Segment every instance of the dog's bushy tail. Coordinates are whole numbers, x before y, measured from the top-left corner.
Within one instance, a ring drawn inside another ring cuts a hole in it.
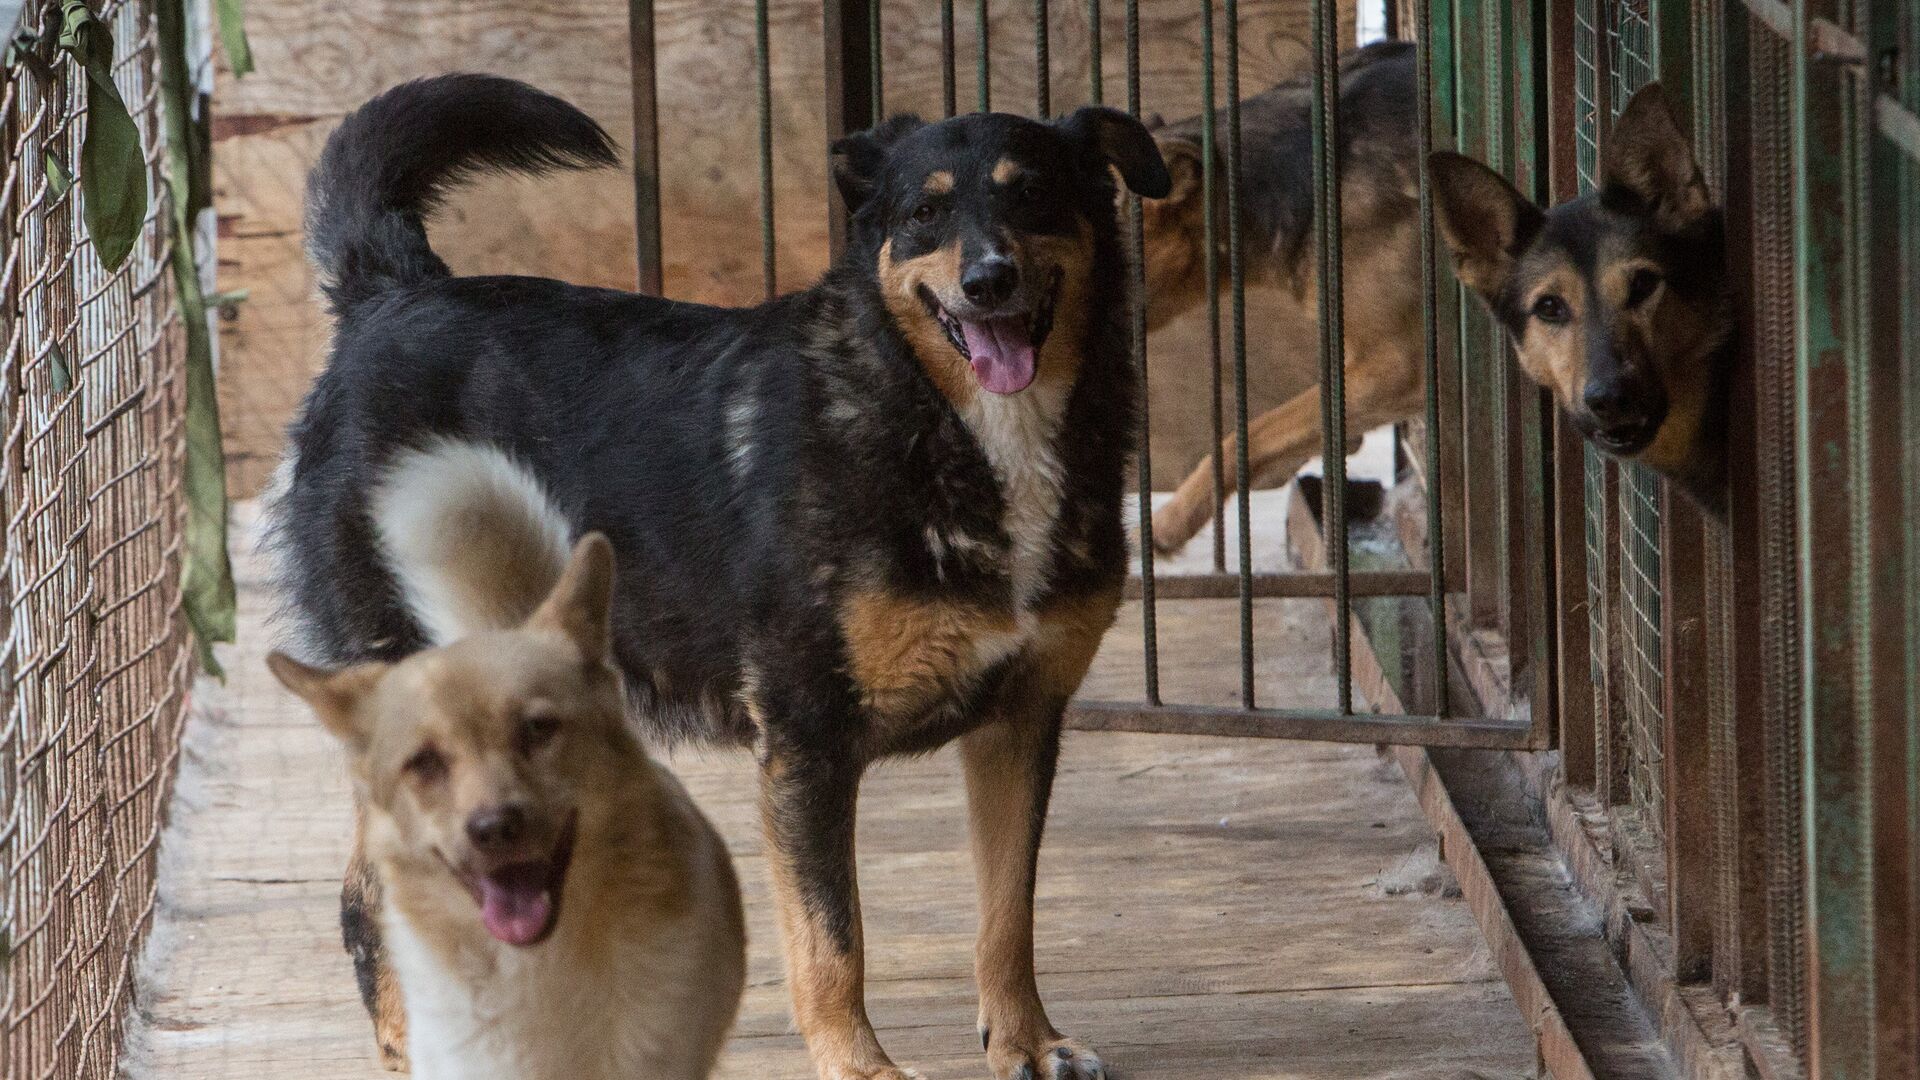
[[[476,74],[453,74],[411,81],[384,92],[347,116],[328,140],[307,184],[306,245],[335,314],[343,317],[362,302],[387,291],[450,273],[428,244],[424,221],[450,185],[470,174],[488,170],[533,172],[610,165],[618,161],[612,142],[596,122],[571,104],[512,79]]]
[[[444,645],[479,632],[516,627],[535,611],[564,572],[570,553],[570,525],[533,474],[495,446],[445,438],[396,455],[371,493],[370,508],[378,541],[410,611],[432,645]]]

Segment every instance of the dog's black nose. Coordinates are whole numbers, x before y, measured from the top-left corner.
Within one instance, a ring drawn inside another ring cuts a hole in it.
[[[527,815],[524,808],[516,804],[504,804],[477,810],[469,816],[465,827],[470,840],[477,846],[483,848],[498,848],[518,841],[526,833]]]
[[[1019,272],[1014,262],[1006,257],[997,255],[979,259],[962,273],[961,288],[968,300],[979,305],[989,307],[998,305],[1010,298],[1018,284]]]
[[[1644,392],[1629,379],[1595,379],[1587,382],[1583,392],[1583,403],[1588,412],[1603,425],[1618,426],[1636,423],[1645,419],[1647,412]]]

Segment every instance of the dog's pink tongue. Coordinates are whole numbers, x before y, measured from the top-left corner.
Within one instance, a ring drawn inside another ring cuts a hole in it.
[[[1035,351],[1030,338],[1026,316],[978,321],[962,321],[961,325],[977,380],[982,388],[997,394],[1011,394],[1025,389],[1034,379],[1036,367]]]
[[[489,934],[508,945],[525,946],[540,941],[552,926],[553,899],[544,882],[537,882],[518,877],[502,879],[487,877],[479,881],[482,921]]]

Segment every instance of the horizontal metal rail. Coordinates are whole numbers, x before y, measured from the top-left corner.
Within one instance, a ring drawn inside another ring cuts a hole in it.
[[[1325,571],[1254,573],[1250,578],[1251,595],[1255,598],[1312,598],[1333,597],[1338,575]],[[1154,593],[1156,600],[1231,599],[1240,596],[1242,575],[1228,573],[1160,575],[1155,581]],[[1427,597],[1430,581],[1429,571],[1390,571],[1353,572],[1350,579],[1350,595],[1354,597]],[[1139,599],[1143,592],[1139,578],[1133,577],[1126,582],[1126,599]]]
[[[1068,707],[1067,726],[1076,730],[1193,734],[1215,736],[1284,738],[1331,742],[1439,746],[1490,749],[1526,749],[1530,744],[1530,724],[1525,722],[1471,720],[1429,715],[1380,715],[1342,712],[1338,709],[1225,707],[1193,705],[1150,706],[1135,702],[1080,700]]]

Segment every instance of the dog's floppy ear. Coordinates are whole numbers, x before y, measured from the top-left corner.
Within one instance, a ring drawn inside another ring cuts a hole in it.
[[[594,532],[582,537],[575,546],[565,569],[547,597],[527,624],[557,630],[576,643],[584,659],[599,661],[609,658],[611,645],[611,607],[614,584],[614,564],[612,546],[604,534]]]
[[[1543,224],[1544,214],[1495,171],[1468,157],[1448,151],[1436,151],[1428,157],[1438,227],[1444,241],[1454,255],[1456,276],[1491,303],[1507,281],[1516,258]]]
[[[1059,129],[1068,136],[1088,144],[1102,157],[1116,168],[1129,189],[1139,195],[1151,198],[1164,198],[1169,194],[1172,182],[1167,166],[1155,141],[1145,125],[1127,113],[1103,106],[1083,106],[1058,123]]]
[[[1601,189],[1626,190],[1650,207],[1663,227],[1678,228],[1699,218],[1712,208],[1712,197],[1666,94],[1658,83],[1649,83],[1634,94],[1606,138],[1600,164]]]
[[[834,180],[849,213],[856,213],[873,194],[878,177],[884,165],[889,147],[900,138],[923,126],[924,122],[917,115],[904,114],[893,117],[874,128],[848,135],[833,142],[829,149]]]
[[[266,658],[270,670],[286,688],[306,701],[326,728],[356,753],[364,750],[371,736],[360,704],[373,690],[390,665],[376,662],[363,663],[339,669],[329,669],[303,663],[275,650]]]

